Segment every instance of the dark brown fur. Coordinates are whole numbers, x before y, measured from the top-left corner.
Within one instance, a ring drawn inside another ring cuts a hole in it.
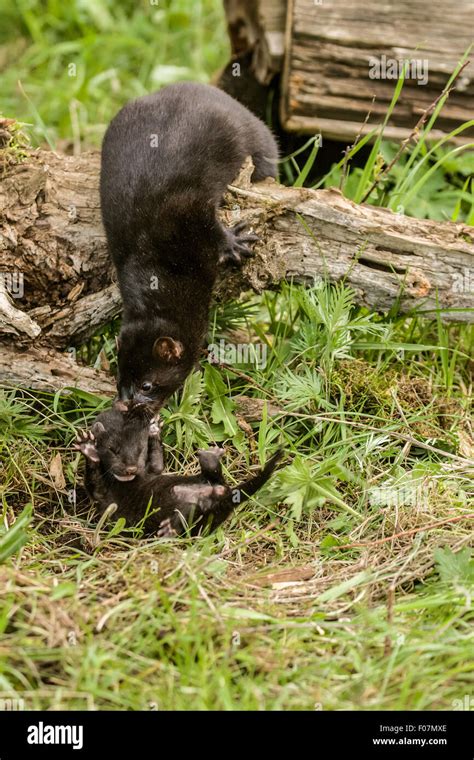
[[[187,532],[194,536],[206,526],[212,531],[225,520],[235,508],[262,487],[272,474],[281,456],[278,451],[257,474],[233,489],[224,482],[220,461],[224,450],[218,447],[197,452],[201,470],[200,475],[184,476],[173,474],[160,474],[163,467],[163,454],[159,435],[154,434],[156,423],[151,423],[152,435],[149,435],[150,418],[145,406],[126,413],[113,409],[98,416],[90,432],[82,434],[76,445],[86,457],[85,485],[91,499],[97,503],[100,512],[104,512],[111,503],[117,504],[116,517],[125,517],[128,526],[137,526],[148,515],[143,527],[145,535],[171,536]],[[132,452],[139,457],[140,466],[130,465]],[[128,474],[133,478],[127,481],[117,480]],[[147,458],[143,464],[144,454]]]
[[[180,386],[198,361],[208,327],[208,315],[212,291],[220,261],[230,260],[238,263],[251,252],[248,246],[256,237],[246,234],[241,224],[228,230],[219,221],[216,213],[227,186],[237,175],[246,157],[251,154],[255,167],[253,181],[276,175],[278,151],[274,138],[266,126],[237,101],[215,87],[194,83],[179,83],[128,103],[110,123],[103,141],[100,190],[102,213],[110,254],[116,267],[123,303],[123,320],[118,353],[118,390],[121,398],[154,403],[158,408]]]

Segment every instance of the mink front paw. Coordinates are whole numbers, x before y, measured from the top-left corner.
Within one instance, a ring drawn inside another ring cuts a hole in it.
[[[161,440],[161,434],[163,423],[160,417],[156,416],[150,423],[146,468],[147,474],[161,474],[164,468],[164,452]]]
[[[225,229],[226,242],[219,256],[219,263],[228,262],[239,265],[243,264],[243,258],[247,258],[253,256],[254,252],[249,246],[250,243],[258,242],[259,238],[256,234],[246,232],[248,224],[243,220],[230,229]]]
[[[161,436],[163,425],[163,421],[159,415],[155,415],[150,422],[149,435],[151,437]]]
[[[78,450],[91,462],[98,463],[100,460],[95,443],[95,437],[91,431],[83,430],[79,429],[76,434],[76,440],[73,447]]]

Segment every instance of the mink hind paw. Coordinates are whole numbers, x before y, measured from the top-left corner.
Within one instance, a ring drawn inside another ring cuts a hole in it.
[[[230,229],[225,229],[225,243],[219,257],[219,263],[230,262],[239,266],[243,264],[243,259],[248,258],[254,255],[254,251],[250,248],[250,244],[259,241],[259,236],[253,233],[247,233],[248,223],[243,220]]]
[[[173,526],[171,518],[167,518],[161,522],[156,535],[161,538],[175,538],[178,534],[177,530]]]

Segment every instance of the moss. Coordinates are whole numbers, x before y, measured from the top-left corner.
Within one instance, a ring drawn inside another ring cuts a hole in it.
[[[337,363],[331,375],[331,401],[338,401],[343,394],[346,409],[380,416],[384,409],[389,410],[393,404],[391,389],[396,387],[396,374],[392,371],[388,370],[383,373],[378,374],[374,367],[364,360],[355,359],[353,360],[344,360]]]
[[[378,372],[376,368],[364,360],[346,360],[338,362],[331,376],[331,400],[337,404],[343,396],[346,410],[393,420],[405,419],[407,423],[406,432],[426,438],[445,438],[447,433],[452,429],[454,422],[457,426],[463,415],[461,401],[444,396],[428,379],[420,377],[410,377],[406,374],[399,374],[393,369],[385,368],[383,372]]]
[[[0,167],[4,170],[9,166],[20,163],[28,157],[29,139],[24,130],[25,125],[13,119],[0,118]]]

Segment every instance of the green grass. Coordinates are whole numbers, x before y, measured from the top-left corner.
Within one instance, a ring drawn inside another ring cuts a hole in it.
[[[312,186],[316,188],[338,187],[346,196],[357,203],[366,202],[391,209],[398,214],[441,221],[464,221],[470,225],[474,225],[474,142],[466,140],[464,144],[453,147],[450,141],[464,136],[464,131],[473,129],[474,119],[459,125],[450,134],[434,140],[432,135],[437,119],[448,96],[447,90],[456,83],[456,79],[465,63],[470,51],[466,51],[446,84],[443,96],[423,126],[413,132],[409,141],[410,150],[401,150],[399,145],[384,141],[384,130],[403,91],[404,75],[397,82],[391,104],[380,129],[375,129],[348,147],[346,155]],[[295,186],[303,186],[315,161],[322,142],[321,135],[315,135],[305,144],[304,149],[312,144],[312,149],[303,166],[297,159],[303,148],[289,156],[283,167],[288,181]],[[372,147],[363,167],[353,167],[354,156],[372,141]]]
[[[225,472],[230,482],[237,482],[283,444],[286,464],[272,481],[213,535],[193,540],[143,540],[111,521],[97,527],[82,489],[82,461],[71,445],[76,427],[87,427],[107,401],[90,394],[74,392],[51,395],[6,389],[0,396],[0,697],[23,697],[27,709],[384,709],[451,709],[473,691],[473,524],[472,327],[392,313],[381,317],[356,306],[349,288],[323,284],[306,289],[291,285],[214,309],[209,342],[254,343],[266,347],[266,366],[202,367],[163,411],[166,457],[170,470],[196,471],[195,449],[214,440],[226,443]],[[144,4],[97,2],[54,3],[22,0],[8,5],[2,35],[3,113],[33,123],[33,141],[83,147],[97,142],[108,119],[125,100],[178,77],[206,79],[226,58],[220,2]],[[394,208],[404,199],[404,214],[472,221],[472,151],[451,154],[444,144],[432,150],[425,134],[421,148],[407,152],[374,192],[370,201]],[[394,147],[381,141],[364,168],[336,167],[320,184],[341,184],[348,197],[362,197],[393,153]],[[79,359],[93,365],[103,349],[114,369],[116,323],[81,348]],[[303,184],[318,153],[315,148],[306,167],[290,159],[285,170],[296,184]],[[440,195],[423,192],[441,171]],[[68,78],[67,63],[78,61],[78,78]],[[18,58],[5,64],[16,44]],[[27,97],[13,87],[18,78]]]
[[[72,144],[76,150],[99,143],[109,121],[126,101],[145,94],[166,84],[185,79],[207,80],[226,60],[229,50],[221,4],[215,0],[161,0],[157,5],[145,0],[86,0],[64,3],[57,0],[4,0],[2,7],[0,70],[2,81],[0,112],[30,124],[33,144],[48,142],[54,147],[67,148]]]
[[[196,465],[192,450],[213,440],[225,440],[227,477],[237,482],[249,466],[265,459],[282,441],[287,454],[286,466],[258,496],[213,536],[187,541],[143,541],[123,532],[114,535],[113,519],[99,534],[85,511],[79,456],[70,449],[74,426],[87,426],[103,402],[92,397],[5,394],[0,408],[4,522],[9,525],[27,502],[33,505],[34,521],[17,529],[23,545],[0,566],[0,690],[22,695],[29,707],[140,709],[449,709],[472,690],[472,611],[473,563],[469,558],[473,523],[470,409],[466,389],[469,385],[470,328],[449,327],[451,371],[446,378],[437,344],[437,325],[400,317],[389,323],[352,306],[349,290],[287,287],[249,303],[239,322],[231,306],[218,311],[213,321],[216,337],[236,328],[256,342],[263,334],[269,348],[265,369],[241,368],[250,379],[207,365],[189,379],[182,395],[164,410],[164,439],[170,468],[191,471]],[[260,399],[258,420],[242,419],[242,396]],[[75,487],[78,501],[76,513],[70,502]],[[409,363],[399,353],[411,346]],[[370,339],[371,349],[356,348]],[[361,542],[368,546],[340,547]]]

